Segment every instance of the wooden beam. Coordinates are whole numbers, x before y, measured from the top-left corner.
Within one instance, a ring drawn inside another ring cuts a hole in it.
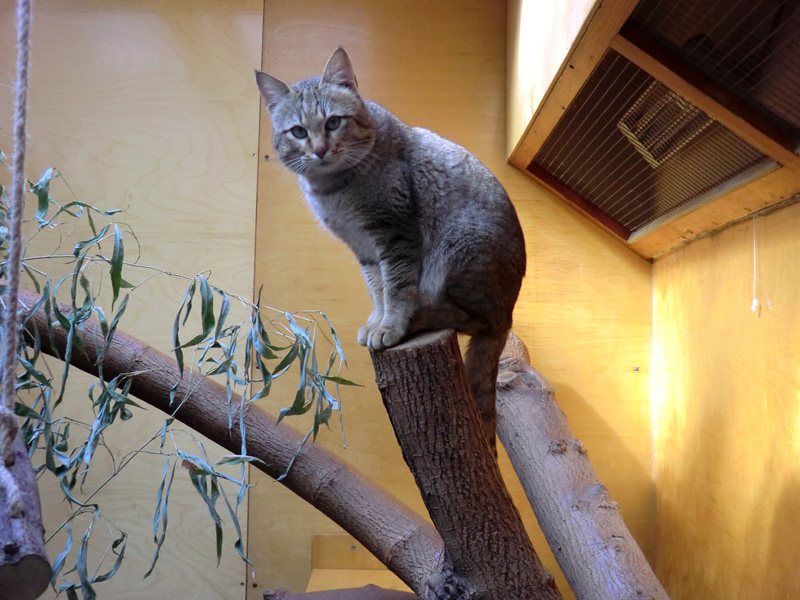
[[[636,253],[647,258],[656,258],[690,241],[705,232],[715,230],[731,222],[788,199],[800,193],[800,173],[788,167],[783,167],[764,176],[654,231],[650,234],[629,244]]]
[[[617,34],[640,0],[601,0],[584,28],[583,32],[576,40],[559,73],[552,83],[527,129],[507,161],[522,171],[526,169],[568,106],[604,55]]]
[[[625,242],[629,237],[631,232],[573,191],[545,170],[532,163],[527,166],[525,172],[544,187],[563,200],[570,206],[599,225],[605,230],[619,240]]]
[[[724,88],[710,81],[696,68],[642,32],[626,25],[611,43],[611,48],[664,84],[757,149],[784,165],[800,166],[800,158],[794,152],[795,139],[791,133]]]

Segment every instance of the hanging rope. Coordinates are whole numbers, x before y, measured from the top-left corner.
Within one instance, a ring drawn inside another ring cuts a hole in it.
[[[9,204],[9,252],[6,264],[7,286],[4,302],[5,317],[2,356],[2,404],[0,408],[0,485],[5,491],[11,518],[20,518],[23,510],[19,489],[9,469],[14,464],[13,443],[19,431],[19,423],[13,411],[16,397],[15,389],[18,330],[18,319],[17,312],[22,246],[21,226],[25,180],[24,166],[26,143],[27,93],[29,74],[30,25],[31,17],[31,0],[17,0],[17,75],[15,91],[13,174]]]

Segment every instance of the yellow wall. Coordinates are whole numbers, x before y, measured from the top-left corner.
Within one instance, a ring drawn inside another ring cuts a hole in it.
[[[57,166],[79,199],[106,208],[128,208],[118,219],[131,225],[141,243],[141,262],[190,276],[204,268],[213,270],[212,283],[250,297],[252,290],[258,103],[252,87],[252,69],[260,63],[262,7],[258,0],[185,0],[165,2],[158,0],[36,0],[34,6],[27,173],[36,179],[46,167]],[[141,456],[97,497],[112,520],[131,535],[122,571],[108,583],[96,586],[101,598],[243,598],[246,568],[233,549],[233,530],[226,527],[225,552],[220,568],[216,567],[213,524],[203,503],[180,468],[177,472],[170,502],[168,537],[154,575],[141,582],[153,553],[152,520],[164,458]],[[172,321],[186,285],[160,276],[134,292],[120,328],[167,352],[171,348]],[[11,115],[14,68],[14,1],[0,0],[0,147],[11,156]],[[106,442],[118,452],[137,447],[161,426],[165,415],[150,411],[117,428],[121,435],[109,435]],[[70,512],[61,492],[46,477],[41,480],[46,529],[51,533]],[[66,404],[71,415],[90,417],[86,389],[91,380],[75,376]],[[73,198],[62,180],[53,184],[53,196],[65,202]],[[51,560],[64,548],[65,536],[59,535],[47,549]],[[31,254],[53,250],[39,236],[31,247]],[[75,524],[73,559],[86,521]],[[133,261],[137,248],[130,237],[126,243],[127,255]],[[125,277],[137,282],[146,276],[129,270]],[[210,455],[219,455],[223,450],[207,445]],[[99,524],[95,531],[100,541],[106,528]],[[71,270],[73,266],[61,265],[55,271]],[[69,251],[77,238],[61,250]],[[99,451],[96,462],[106,459]]]
[[[515,329],[530,348],[533,362],[553,383],[574,431],[582,438],[601,477],[623,509],[626,521],[648,556],[653,555],[652,448],[648,394],[652,302],[650,266],[505,163],[506,4],[487,0],[387,3],[364,0],[348,0],[334,3],[269,0],[265,3],[263,70],[290,82],[320,73],[332,51],[342,44],[352,56],[362,94],[381,103],[410,124],[427,127],[467,147],[492,169],[511,193],[526,233],[529,270],[515,316]],[[291,310],[314,308],[324,310],[337,325],[351,364],[346,376],[365,384],[364,388],[346,390],[343,398],[347,448],[343,451],[338,431],[322,433],[319,443],[342,456],[416,510],[424,510],[419,494],[403,462],[378,393],[368,353],[355,343],[357,329],[370,313],[370,302],[356,261],[344,245],[316,224],[299,191],[294,177],[272,157],[270,122],[262,110],[256,255],[256,284],[263,284],[266,302]],[[280,486],[255,474],[250,499],[250,554],[256,565],[257,587],[250,589],[250,598],[259,598],[265,588],[283,587],[303,591],[310,572],[311,534],[340,531],[335,525]],[[528,527],[535,532],[535,520],[505,457],[501,465]],[[555,565],[537,531],[534,542],[550,568]],[[263,405],[272,412],[289,401],[268,398]]]
[[[655,470],[657,504],[657,572],[675,600],[752,600],[800,597],[797,557],[800,538],[800,304],[800,203],[765,216],[748,220],[668,255],[654,264],[654,369],[653,392],[656,455]],[[756,296],[762,308],[752,313],[754,256],[753,227],[756,231]]]

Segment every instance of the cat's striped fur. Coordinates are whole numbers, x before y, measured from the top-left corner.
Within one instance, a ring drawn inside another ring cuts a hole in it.
[[[346,243],[358,258],[375,308],[358,334],[359,343],[377,350],[395,345],[406,336],[422,330],[453,328],[472,337],[465,358],[466,370],[492,447],[495,428],[495,387],[499,358],[511,325],[512,313],[526,268],[524,241],[517,215],[505,191],[487,168],[464,148],[425,129],[409,127],[378,104],[361,99],[352,66],[344,49],[335,50],[321,77],[307,79],[290,86],[265,73],[256,73],[257,83],[272,120],[276,153],[282,162],[299,176],[299,183],[311,208],[328,229]]]

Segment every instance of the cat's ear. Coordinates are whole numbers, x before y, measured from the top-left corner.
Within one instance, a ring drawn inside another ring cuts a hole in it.
[[[255,75],[257,84],[262,98],[268,110],[272,110],[277,103],[283,98],[287,96],[291,93],[290,87],[280,80],[264,72],[256,71]]]
[[[339,46],[333,53],[327,63],[322,75],[321,83],[325,83],[344,86],[357,92],[357,80],[351,63],[348,55],[344,49]]]

